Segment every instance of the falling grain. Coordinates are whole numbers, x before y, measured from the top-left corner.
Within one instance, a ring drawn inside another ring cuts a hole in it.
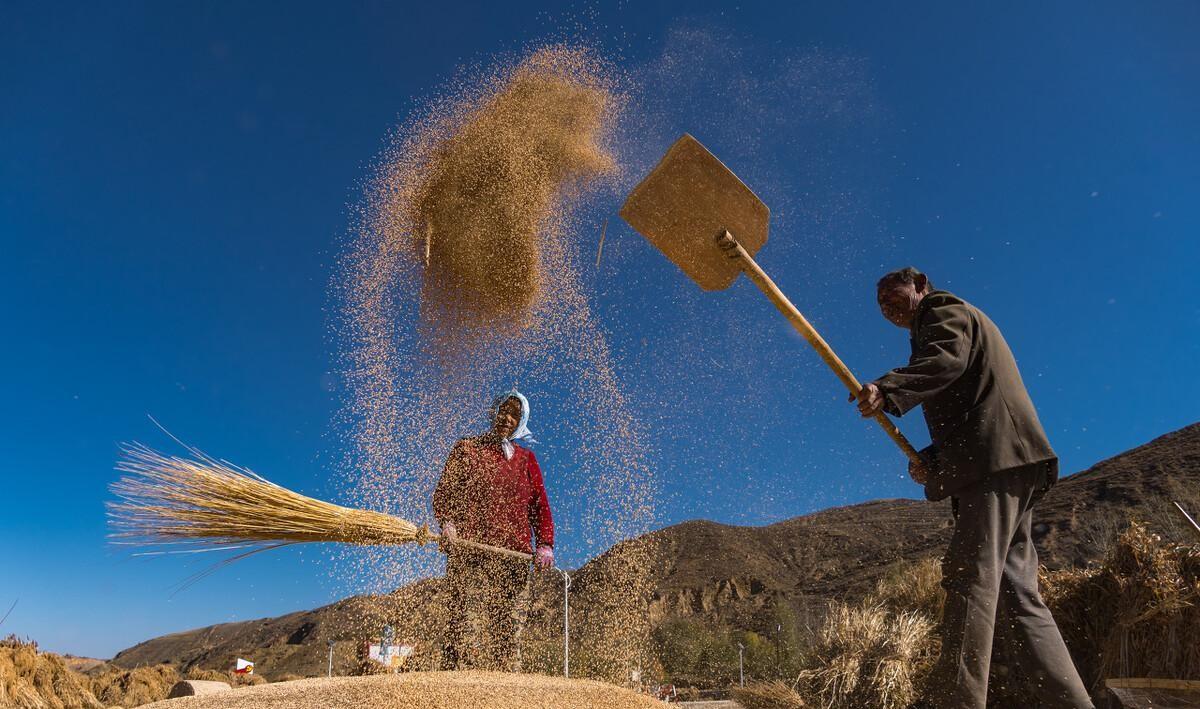
[[[462,80],[399,129],[367,189],[357,231],[334,286],[343,310],[337,329],[346,395],[342,421],[349,451],[347,493],[362,506],[414,520],[429,519],[428,501],[453,441],[486,429],[486,405],[495,393],[517,384],[532,399],[533,427],[545,447],[539,450],[555,515],[559,556],[592,554],[650,528],[653,495],[642,426],[627,402],[606,336],[593,314],[589,295],[581,283],[577,211],[588,199],[616,189],[622,162],[610,145],[625,102],[616,73],[590,49],[556,45],[535,50],[519,61],[474,73],[485,78]],[[610,610],[595,648],[608,676],[624,675],[647,635],[644,613],[649,588],[646,564],[614,569],[604,591]],[[440,569],[435,556],[377,547],[344,556],[357,576],[381,592]]]

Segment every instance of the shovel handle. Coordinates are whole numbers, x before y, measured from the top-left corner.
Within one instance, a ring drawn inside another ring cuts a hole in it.
[[[731,259],[736,260],[740,268],[755,285],[760,289],[816,351],[852,394],[856,394],[862,389],[862,385],[810,323],[782,292],[729,231],[724,231],[717,237],[717,245],[727,253]],[[879,411],[873,417],[911,462],[924,466],[921,456],[883,411]]]

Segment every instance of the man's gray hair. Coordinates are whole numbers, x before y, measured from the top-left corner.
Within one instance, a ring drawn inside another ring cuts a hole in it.
[[[916,268],[909,266],[888,273],[881,277],[877,283],[877,289],[893,286],[902,283],[906,283],[916,285],[918,277],[924,277],[929,288],[932,288],[932,284],[928,277]]]

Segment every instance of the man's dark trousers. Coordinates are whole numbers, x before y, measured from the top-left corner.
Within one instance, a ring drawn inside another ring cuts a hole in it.
[[[929,701],[940,709],[983,709],[986,705],[988,677],[998,603],[1003,603],[1013,627],[1020,673],[1037,686],[1041,707],[1086,708],[1093,707],[1055,623],[1038,592],[1038,558],[1031,536],[1032,508],[1046,488],[1047,467],[1040,463],[995,473],[955,494],[955,531],[943,562],[943,584],[947,592],[942,628],[943,649],[931,677]]]

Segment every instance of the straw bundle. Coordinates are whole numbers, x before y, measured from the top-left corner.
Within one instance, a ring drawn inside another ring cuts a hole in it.
[[[189,449],[194,459],[163,455],[138,443],[125,448],[116,468],[126,475],[110,487],[120,501],[109,504],[109,515],[115,538],[142,544],[190,544],[202,549],[256,547],[255,551],[301,542],[336,542],[364,545],[422,544],[437,537],[426,528],[402,519],[375,511],[353,509],[314,499],[276,485],[251,471]]]
[[[70,670],[63,658],[55,654],[40,652],[35,642],[21,640],[13,636],[0,640],[0,706],[26,709],[103,709],[104,705],[90,691],[87,677]]]
[[[915,611],[936,622],[941,620],[946,593],[941,584],[942,577],[941,560],[937,558],[925,558],[914,562],[904,563],[892,567],[877,583],[876,588],[867,598],[864,605],[879,605],[895,613]]]
[[[111,669],[90,679],[90,689],[103,706],[135,707],[167,698],[173,685],[180,680],[179,671],[167,664],[161,664],[156,666],[127,669]]]
[[[876,707],[880,709],[902,709],[917,699],[920,681],[934,660],[933,622],[919,611],[894,612],[881,605],[866,604],[853,606],[835,602],[817,636],[809,661],[813,668],[801,672],[798,678],[800,693],[828,709],[851,709],[857,707]]]
[[[1118,539],[1100,567],[1042,573],[1043,594],[1054,615],[1088,685],[1099,690],[1105,677],[1193,678],[1200,675],[1200,646],[1194,641],[1200,631],[1200,545],[1174,545],[1153,534],[1146,526],[1135,521]]]

